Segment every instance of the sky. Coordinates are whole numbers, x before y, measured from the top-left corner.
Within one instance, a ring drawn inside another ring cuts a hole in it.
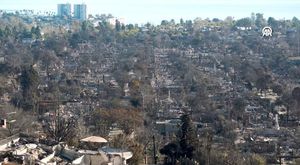
[[[117,18],[125,18],[126,23],[135,23],[144,24],[148,22],[158,24],[163,20],[175,19],[177,22],[181,17],[185,20],[193,20],[198,17],[205,19],[206,18],[216,18],[223,19],[228,16],[232,16],[237,19],[250,16],[252,12],[257,13],[263,13],[265,17],[274,17],[277,19],[290,19],[294,16],[300,18],[300,0],[0,0],[0,9],[12,10],[29,9],[37,11],[40,10],[55,11],[56,13],[57,3],[72,3],[70,4],[85,3],[87,6],[87,10],[88,14],[106,14],[110,13]]]

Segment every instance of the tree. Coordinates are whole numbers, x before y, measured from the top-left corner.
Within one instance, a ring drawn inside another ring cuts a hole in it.
[[[258,28],[261,28],[265,26],[266,25],[266,21],[263,16],[264,15],[260,13],[256,13],[256,17],[255,24]]]
[[[5,37],[9,37],[12,33],[10,28],[7,26],[6,26],[4,30],[4,33]]]
[[[162,20],[161,22],[161,26],[165,26],[169,25],[169,21],[166,20]]]
[[[297,105],[297,107],[299,107],[300,99],[300,87],[295,87],[292,92],[292,96],[295,101],[296,101]]]
[[[295,27],[300,27],[300,21],[297,17],[293,17],[292,20],[292,26]]]
[[[193,159],[194,155],[195,148],[197,139],[193,124],[188,114],[185,114],[181,116],[181,120],[182,126],[181,124],[180,138],[179,145],[180,143],[181,152],[181,156],[185,158]]]
[[[283,87],[279,84],[275,84],[271,86],[271,87],[273,91],[274,92],[279,95],[282,95],[283,93]]]
[[[4,35],[4,32],[0,27],[0,38],[1,40]]]
[[[139,106],[141,106],[142,99],[141,101],[142,96],[141,98],[140,82],[139,80],[132,80],[129,84],[130,91],[131,95],[131,99],[130,101],[133,107],[134,106],[136,109]]]
[[[134,29],[134,25],[133,24],[130,24],[126,25],[126,28],[129,30],[133,30]]]
[[[126,29],[126,27],[123,23],[121,26],[122,31],[125,31]]]
[[[192,20],[186,20],[185,25],[185,29],[186,27],[187,31],[190,31],[188,32],[192,31],[193,27],[193,23]]]
[[[167,156],[167,159],[165,160],[165,164],[174,165],[176,164],[176,158],[177,160],[180,156],[180,149],[179,145],[173,142],[171,143],[170,143],[166,145],[162,148],[161,148],[159,152],[162,154]]]
[[[165,159],[166,164],[175,165],[176,160],[178,160],[182,162],[183,163],[189,160],[193,160],[195,155],[195,147],[198,146],[197,138],[195,130],[192,122],[188,114],[185,114],[181,116],[181,128],[178,135],[177,140],[166,145],[161,149],[160,148],[160,153],[165,155],[167,156],[166,161]]]
[[[72,42],[76,42],[74,41],[70,41],[68,42],[65,37],[62,37],[55,34],[50,35],[52,36],[47,37],[46,41],[45,39],[45,44],[46,48],[51,49],[49,50],[54,50],[57,55],[61,55],[62,53],[63,51],[64,53],[64,48],[68,46],[69,42],[73,47]],[[80,39],[81,35],[79,38],[75,38],[79,40],[78,42],[82,42],[81,37]],[[78,33],[76,33],[71,36],[72,38],[73,36],[74,35]],[[75,46],[78,43],[74,43]]]
[[[221,20],[217,18],[213,18],[212,21],[213,22],[217,23],[221,21]]]
[[[47,74],[49,74],[48,71],[49,70],[51,65],[58,65],[60,64],[60,60],[59,59],[56,55],[54,51],[52,51],[45,49],[47,50],[39,50],[36,52],[40,61],[41,61],[47,72]]]
[[[235,26],[240,27],[250,27],[252,23],[251,24],[251,19],[249,18],[244,18],[237,20],[236,24],[235,25]]]
[[[236,120],[241,119],[241,115],[243,114],[246,104],[244,99],[242,98],[236,98],[233,102],[233,112],[231,112],[231,116],[232,115],[236,116]]]
[[[24,110],[33,110],[35,107],[35,103],[37,95],[37,89],[39,81],[39,77],[37,72],[34,70],[33,66],[29,66],[31,67],[27,67],[23,68],[20,79],[20,82],[22,90],[23,102],[22,106]]]
[[[54,116],[48,116],[50,117],[45,119],[44,129],[48,136],[58,142],[67,141],[71,141],[76,135],[75,129],[77,128],[77,122],[75,117],[74,116],[70,117],[66,117],[62,115],[59,111],[60,110],[56,110]]]
[[[267,89],[268,89],[269,85],[270,86],[271,81],[271,77],[270,75],[267,75],[263,76],[257,79],[256,84],[257,89],[261,91],[261,92]]]
[[[115,124],[121,129],[128,135],[132,133],[137,128],[142,125],[142,120],[141,113],[137,110],[116,109],[99,109],[101,110],[97,110],[91,114],[92,121],[91,125],[95,125],[97,130],[96,131],[101,134],[104,135],[108,134],[109,130],[109,128],[113,126]]]
[[[181,17],[180,21],[180,25],[183,26],[185,22],[184,21]]]
[[[9,136],[22,132],[29,132],[31,133],[37,131],[37,128],[32,129],[33,127],[33,123],[36,122],[36,117],[32,115],[32,114],[28,112],[24,112],[24,111],[20,109],[10,105],[2,105],[1,107],[0,114],[2,119],[6,119],[7,125],[7,129]]]
[[[35,27],[32,27],[31,30],[31,36],[38,39],[41,38],[41,31],[39,26]]]
[[[24,38],[32,38],[33,34],[33,33],[24,28],[21,35],[23,39]]]
[[[234,22],[233,17],[229,16],[224,19],[224,23],[227,27],[231,27],[232,26]]]
[[[272,29],[273,29],[277,30],[279,26],[279,22],[274,18],[273,17],[269,17],[268,20],[268,25],[272,27]]]
[[[81,25],[81,31],[83,32],[91,31],[89,30],[94,30],[94,28],[92,24],[91,26],[91,22],[87,21],[83,21]],[[84,34],[86,33],[82,33]]]
[[[115,25],[115,29],[118,33],[121,29],[121,24],[119,20],[116,20]]]

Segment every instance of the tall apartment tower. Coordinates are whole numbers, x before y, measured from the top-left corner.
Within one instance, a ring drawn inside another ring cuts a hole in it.
[[[74,4],[74,18],[80,20],[86,20],[87,16],[87,8],[86,4]]]
[[[71,4],[67,3],[68,4],[58,4],[57,7],[57,14],[59,17],[68,16],[66,17],[71,17]]]

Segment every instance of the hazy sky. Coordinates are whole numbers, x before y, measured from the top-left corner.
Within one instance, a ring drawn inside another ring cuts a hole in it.
[[[0,9],[26,9],[41,10],[56,11],[57,3],[87,3],[88,13],[91,14],[95,14],[110,13],[115,16],[121,18],[125,18],[128,23],[145,23],[149,22],[154,23],[160,23],[161,20],[165,19],[169,20],[173,18],[177,21],[181,18],[186,19],[195,19],[196,17],[207,18],[218,18],[223,19],[227,16],[234,16],[235,18],[248,17],[252,12],[259,13],[264,13],[265,18],[266,17],[272,16],[278,19],[282,19],[284,18],[289,19],[295,16],[300,18],[300,0],[225,0],[0,0]]]

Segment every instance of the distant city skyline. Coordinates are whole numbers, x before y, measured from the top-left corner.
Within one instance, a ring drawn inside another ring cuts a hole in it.
[[[78,4],[85,3],[87,6],[87,14],[111,14],[116,17],[121,18],[125,18],[127,23],[135,23],[144,24],[148,22],[158,24],[163,20],[167,20],[174,19],[178,22],[180,18],[193,20],[198,17],[204,18],[216,18],[223,19],[228,16],[232,16],[237,19],[244,17],[250,17],[251,13],[263,13],[266,18],[271,16],[277,19],[292,19],[293,16],[300,18],[300,1],[292,0],[263,0],[265,1],[257,0],[246,1],[232,0],[128,0],[124,1],[112,0],[107,1],[101,0],[51,0],[46,1],[36,0],[0,0],[0,10],[17,10],[28,9],[36,11],[50,11],[57,12],[57,4],[65,3]]]

